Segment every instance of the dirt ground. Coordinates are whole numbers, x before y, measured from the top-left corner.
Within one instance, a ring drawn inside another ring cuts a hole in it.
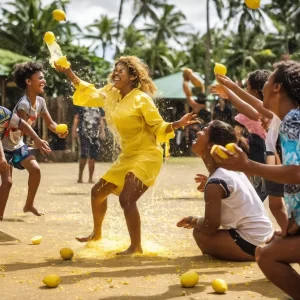
[[[76,184],[78,165],[74,163],[66,164],[41,164],[42,180],[36,200],[36,206],[45,212],[45,216],[39,217],[21,213],[27,191],[27,171],[14,171],[14,182],[8,204],[4,222],[0,223],[0,230],[20,239],[20,242],[0,242],[0,299],[102,299],[137,300],[194,299],[288,299],[285,295],[265,278],[255,263],[236,263],[220,261],[207,256],[203,256],[193,240],[191,231],[174,226],[181,217],[191,215],[203,215],[203,195],[197,192],[193,178],[196,173],[207,173],[201,161],[195,158],[173,158],[164,165],[156,185],[147,191],[139,202],[142,221],[142,227],[144,254],[136,257],[117,257],[114,251],[126,249],[128,245],[128,235],[122,211],[115,196],[110,197],[108,210],[104,226],[104,239],[99,243],[81,244],[74,239],[75,236],[90,233],[92,228],[92,218],[90,206],[90,184]],[[180,288],[179,275],[190,269],[196,270],[200,276],[199,284],[194,288]],[[229,291],[223,295],[214,294],[210,282],[216,278],[222,278],[229,284]],[[62,281],[58,288],[50,289],[44,287],[42,281],[45,275],[57,273]],[[73,261],[62,261],[59,252],[62,247],[71,247],[75,253]],[[111,163],[97,163],[95,175],[96,179],[109,167]],[[43,238],[41,245],[31,245],[31,237],[42,234]]]

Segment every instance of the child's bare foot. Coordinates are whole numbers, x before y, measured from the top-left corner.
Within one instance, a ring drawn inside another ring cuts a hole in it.
[[[30,207],[24,206],[23,211],[25,213],[30,212],[37,216],[41,216],[45,214],[40,212],[33,206]]]
[[[94,184],[95,183],[91,178],[88,182],[92,184]]]
[[[101,239],[101,234],[97,235],[93,232],[88,236],[84,237],[84,236],[75,237],[76,240],[83,243],[84,242],[92,241],[96,241]]]
[[[82,179],[78,179],[77,183],[83,183],[83,180]]]
[[[135,248],[131,246],[126,250],[121,252],[115,253],[118,255],[126,255],[141,254],[143,253],[143,251],[141,247],[137,247]]]

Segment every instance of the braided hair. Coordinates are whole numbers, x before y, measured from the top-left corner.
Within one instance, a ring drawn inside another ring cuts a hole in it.
[[[264,69],[260,70],[257,70],[250,73],[249,72],[248,78],[248,82],[252,90],[254,90],[258,92],[259,98],[261,100],[263,100],[263,90],[264,86],[271,74],[271,71]]]
[[[295,61],[289,60],[287,61],[283,61],[279,62],[274,65],[275,70],[274,81],[276,83],[280,83],[283,87],[288,97],[293,101],[300,105],[300,63]]]

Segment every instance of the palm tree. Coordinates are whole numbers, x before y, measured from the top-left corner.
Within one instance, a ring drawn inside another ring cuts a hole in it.
[[[273,22],[273,24],[279,33],[275,35],[268,35],[268,41],[269,45],[276,48],[277,52],[288,54],[297,50],[299,45],[299,41],[296,36],[299,31],[300,27],[300,0],[276,0],[278,1],[273,1],[265,7],[267,13]]]
[[[211,61],[211,55],[212,47],[211,42],[210,25],[210,0],[206,0],[206,45],[205,66],[205,89],[207,94],[208,92],[208,87],[210,84]],[[212,0],[215,5],[217,12],[219,18],[221,19],[222,17],[221,13],[224,6],[223,0]]]
[[[0,24],[0,33],[1,47],[18,53],[24,55],[30,56],[34,58],[41,58],[41,50],[44,44],[43,39],[44,33],[47,31],[53,31],[62,43],[69,43],[74,36],[74,32],[79,32],[80,30],[78,26],[72,23],[61,24],[53,19],[52,15],[52,11],[57,8],[65,9],[65,2],[60,0],[54,1],[43,8],[41,0],[18,0],[18,1],[6,3],[8,9],[2,8],[2,20]]]
[[[118,15],[117,25],[116,40],[117,41],[116,44],[116,52],[118,52],[118,46],[120,34],[121,22],[121,20],[123,12],[123,6],[125,1],[124,0],[120,0],[119,10]]]
[[[153,20],[157,19],[157,12],[156,14],[157,9],[162,8],[163,8],[166,3],[166,0],[132,0],[134,1],[133,5],[133,9],[136,14],[130,23],[133,24],[142,16],[145,20],[148,16]]]
[[[184,14],[176,9],[175,5],[164,5],[162,15],[156,15],[152,23],[146,23],[144,28],[141,30],[154,36],[153,44],[156,45],[169,39],[173,39],[180,44],[179,37],[186,36],[186,32],[184,28],[187,24],[183,22],[186,18]]]
[[[85,38],[101,42],[93,49],[96,50],[101,46],[102,48],[102,58],[105,58],[106,51],[108,47],[112,45],[113,39],[116,35],[118,24],[115,20],[114,18],[110,18],[106,15],[102,15],[99,20],[95,20],[94,23],[86,27],[89,33],[83,36],[85,37]]]

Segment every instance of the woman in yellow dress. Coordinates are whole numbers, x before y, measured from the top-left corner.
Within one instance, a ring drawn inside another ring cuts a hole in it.
[[[126,251],[119,253],[123,255],[137,253],[142,253],[140,217],[136,202],[154,182],[160,171],[163,161],[163,151],[160,144],[166,143],[166,152],[168,156],[169,139],[174,137],[174,130],[196,122],[192,113],[184,115],[180,120],[173,123],[168,123],[163,120],[151,97],[156,93],[156,88],[149,74],[148,66],[138,58],[134,56],[124,56],[116,60],[113,70],[108,79],[108,85],[98,90],[92,84],[82,81],[74,74],[70,68],[66,69],[55,64],[57,70],[66,74],[76,88],[73,98],[74,105],[92,107],[104,107],[107,122],[121,146],[122,151],[118,158],[111,167],[93,187],[91,193],[91,201],[94,224],[94,230],[89,236],[76,238],[81,242],[86,242],[90,240],[100,240],[102,233],[102,224],[107,208],[107,196],[112,193],[119,195],[119,201],[124,213],[130,237],[131,244]]]

